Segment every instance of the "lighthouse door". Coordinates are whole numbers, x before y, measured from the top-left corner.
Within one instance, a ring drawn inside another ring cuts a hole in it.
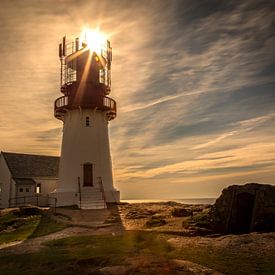
[[[83,186],[93,186],[93,164],[89,163],[87,163],[83,165]]]

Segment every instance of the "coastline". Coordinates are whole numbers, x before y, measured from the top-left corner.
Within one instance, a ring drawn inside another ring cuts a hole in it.
[[[121,199],[121,202],[124,203],[158,203],[173,202],[180,203],[186,205],[213,205],[215,202],[217,198],[176,198],[178,199],[173,198],[171,199]]]

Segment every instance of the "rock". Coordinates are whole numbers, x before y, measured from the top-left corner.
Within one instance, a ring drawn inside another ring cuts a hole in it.
[[[41,208],[34,206],[23,206],[19,208],[20,210],[20,216],[29,216],[38,215],[42,214],[43,210]]]
[[[176,259],[172,261],[176,269],[176,271],[179,271],[183,273],[181,274],[198,274],[217,275],[221,275],[223,274],[207,267],[185,260],[180,260]]]
[[[156,213],[154,212],[156,211],[149,210],[145,210],[139,209],[141,210],[131,210],[126,214],[125,218],[128,219],[135,219],[148,218],[146,217],[151,216]]]
[[[212,230],[212,226],[210,217],[209,210],[205,210],[205,211],[198,213],[194,214],[194,215],[189,217],[183,221],[182,226],[185,228],[190,229],[196,227],[194,228],[199,228],[203,229],[200,231],[203,232],[206,230]]]
[[[228,233],[232,233],[236,234],[241,233],[248,233],[252,231],[275,231],[275,186],[264,184],[251,183],[244,185],[233,185],[223,190],[221,196],[216,201],[211,211],[211,216],[213,228],[216,232]]]
[[[195,226],[191,226],[188,228],[191,232],[191,235],[194,236],[204,236],[213,234],[213,231],[209,229],[201,227]]]
[[[167,223],[165,219],[159,218],[154,218],[152,217],[151,219],[147,221],[145,225],[147,225],[145,226],[149,228],[154,227],[158,227],[166,224]]]
[[[99,272],[102,274],[107,274],[105,275],[110,274],[110,275],[112,274],[114,275],[121,274],[119,275],[128,274],[129,268],[130,267],[124,266],[110,266],[108,267],[104,267],[99,269]]]
[[[174,208],[172,211],[172,216],[177,217],[187,217],[192,215],[192,213],[193,215],[192,210],[184,208]]]
[[[159,214],[158,213],[154,214],[151,218],[152,219],[164,219],[167,217],[165,215]]]

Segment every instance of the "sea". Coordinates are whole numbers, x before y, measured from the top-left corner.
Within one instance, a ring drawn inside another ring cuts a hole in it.
[[[121,202],[134,203],[140,203],[159,202],[165,202],[172,201],[184,204],[189,204],[193,205],[200,204],[204,204],[208,205],[210,204],[214,204],[216,200],[216,198],[184,198],[180,199],[121,199]]]

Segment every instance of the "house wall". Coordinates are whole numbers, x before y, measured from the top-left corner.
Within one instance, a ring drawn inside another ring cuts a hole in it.
[[[20,185],[16,185],[16,190],[17,188],[16,193],[18,195],[12,196],[15,197],[32,196],[35,194],[35,185],[31,184],[33,185],[23,184],[18,184]]]
[[[56,188],[57,180],[57,178],[32,178],[36,181],[37,185],[39,182],[41,185],[41,195],[46,196],[53,192]]]
[[[2,154],[0,156],[0,182],[1,186],[0,199],[0,208],[4,208],[9,207],[10,190],[11,184],[11,174],[4,158]]]

